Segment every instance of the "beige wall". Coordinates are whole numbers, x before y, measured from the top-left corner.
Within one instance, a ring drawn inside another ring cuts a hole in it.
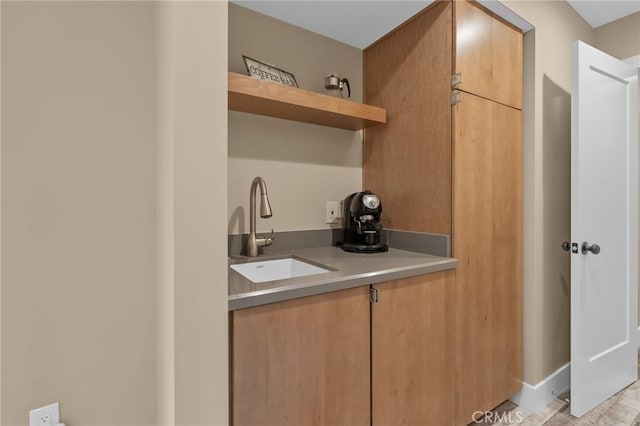
[[[227,2],[179,2],[1,2],[2,104],[1,160],[2,180],[2,262],[0,319],[2,352],[0,375],[1,425],[28,425],[28,409],[60,400],[62,420],[70,425],[140,425],[149,424],[228,425],[228,372],[226,227],[227,161],[226,146]]]
[[[599,49],[604,51],[615,57],[622,59],[635,56],[640,55],[640,11],[634,14],[597,28],[595,31],[595,46]]]
[[[175,140],[174,95],[174,6],[173,2],[156,3],[156,104],[157,154],[156,158],[157,212],[157,225],[156,229],[157,241],[156,259],[157,265],[157,310],[156,315],[157,331],[156,354],[157,352],[156,421],[158,425],[167,426],[175,424],[175,310],[174,306],[175,294],[175,267],[174,240],[175,236],[174,193],[175,168],[174,163]]]
[[[227,2],[177,1],[173,5],[172,51],[173,55],[173,171],[173,207],[174,281],[173,285],[175,316],[175,425],[228,425],[228,310],[226,201],[227,187],[227,117],[227,65],[226,61],[227,39]]]
[[[277,231],[328,228],[325,219],[326,201],[339,201],[352,192],[362,190],[362,144],[361,133],[234,112],[229,112],[228,233],[248,233],[249,211],[249,187],[254,176],[262,176],[266,180],[274,216],[268,220],[258,219],[257,230],[264,232],[273,228]],[[271,63],[294,74],[300,88],[324,93],[323,78],[329,72],[339,72],[348,77],[351,84],[353,101],[362,101],[362,51],[238,6],[229,4],[229,70],[243,74],[247,73],[241,55]]]
[[[65,423],[72,425],[155,425],[156,398],[155,207],[155,149],[154,3],[118,2],[1,2],[2,11],[2,289],[2,425],[28,425],[28,410],[59,400]]]
[[[2,255],[1,243],[2,237],[2,191],[1,189],[2,185],[2,137],[2,101],[1,103],[2,95],[2,68],[1,64],[2,52],[2,8],[0,3],[0,423],[2,423],[2,344],[2,299],[2,261],[1,263]]]
[[[503,2],[512,10],[535,26],[535,30],[525,36],[524,181],[524,241],[529,242],[523,246],[524,310],[524,382],[535,385],[570,360],[570,258],[558,248],[561,241],[570,238],[570,122],[571,63],[570,44],[579,39],[615,56],[622,58],[640,54],[639,13],[593,30],[566,2],[512,1]]]
[[[506,6],[535,26],[535,30],[525,37],[525,66],[530,68],[525,72],[524,151],[524,242],[523,253],[524,291],[523,295],[524,309],[524,382],[534,385],[570,360],[569,281],[570,257],[560,250],[560,242],[570,237],[570,116],[571,60],[570,44],[578,38],[590,44],[595,42],[594,30],[565,2],[505,1]]]

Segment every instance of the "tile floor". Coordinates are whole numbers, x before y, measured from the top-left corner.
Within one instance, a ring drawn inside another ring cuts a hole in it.
[[[493,411],[499,415],[493,419],[502,419],[496,423],[487,421],[477,424],[498,426],[507,424],[529,426],[562,426],[566,425],[577,426],[640,426],[640,380],[621,391],[579,419],[570,416],[570,391],[563,393],[540,412],[536,414],[529,413],[508,400]],[[639,353],[639,375],[640,373],[640,351]]]

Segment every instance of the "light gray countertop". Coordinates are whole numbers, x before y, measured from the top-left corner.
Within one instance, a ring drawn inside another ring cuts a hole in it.
[[[252,259],[234,257],[229,260],[229,265],[251,261],[260,261],[292,256],[306,260],[321,266],[326,266],[334,271],[319,274],[263,283],[253,283],[229,267],[229,292],[228,307],[229,311],[325,293],[419,275],[453,269],[457,267],[457,260],[453,258],[435,256],[390,248],[387,253],[361,254],[345,252],[338,247],[327,246],[321,247],[297,249],[278,252]]]

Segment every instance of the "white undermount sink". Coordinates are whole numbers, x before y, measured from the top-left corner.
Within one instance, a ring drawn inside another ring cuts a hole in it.
[[[317,274],[329,272],[332,270],[317,266],[295,258],[284,258],[280,259],[251,262],[230,265],[230,267],[254,283],[260,283]]]

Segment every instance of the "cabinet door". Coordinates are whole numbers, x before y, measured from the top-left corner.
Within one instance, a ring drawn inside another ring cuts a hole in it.
[[[404,425],[446,426],[454,423],[454,363],[452,298],[453,294],[453,270],[389,282],[373,286],[379,290],[379,302],[372,305],[372,422],[373,426]]]
[[[364,129],[363,187],[373,191],[381,198],[383,205],[382,221],[385,228],[409,231],[437,233],[449,235],[451,231],[451,95],[450,82],[452,70],[452,5],[448,2],[436,2],[424,11],[364,51],[364,97],[366,103],[387,108],[387,124]]]
[[[370,315],[369,288],[365,286],[347,290],[235,311],[231,315],[232,424],[237,425],[370,425]]]
[[[457,374],[456,386],[458,398],[457,424],[469,424],[473,411],[491,409],[516,392],[521,386],[522,292],[522,184],[521,111],[471,95],[464,95],[462,101],[454,107],[454,216],[453,255],[459,262],[455,275]]]
[[[522,35],[520,31],[492,15],[475,2],[461,1],[455,1],[455,30],[456,36],[455,47],[455,73],[462,73],[462,83],[457,87],[461,90],[520,109],[522,108]]]

